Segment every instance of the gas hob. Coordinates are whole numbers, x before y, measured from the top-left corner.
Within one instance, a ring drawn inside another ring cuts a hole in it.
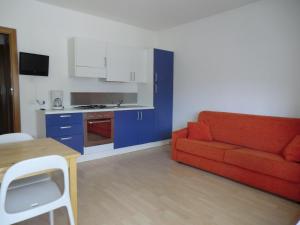
[[[88,109],[86,110],[91,109],[103,109],[108,107],[105,105],[81,105],[79,106],[74,106],[75,109]]]

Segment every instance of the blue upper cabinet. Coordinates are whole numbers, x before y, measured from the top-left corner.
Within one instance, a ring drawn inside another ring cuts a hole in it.
[[[155,133],[154,128],[155,127],[154,122],[155,122],[154,117],[154,110],[130,110],[126,111],[115,111],[114,132],[114,149],[125,147],[152,142],[154,141],[154,137]]]
[[[83,154],[84,143],[83,136],[83,118],[82,113],[73,113],[69,114],[60,114],[46,115],[46,136],[54,139],[78,151],[82,154]]]
[[[154,96],[155,118],[155,140],[157,141],[171,138],[172,131],[173,109],[173,74],[174,56],[173,52],[163,50],[155,49],[154,52]]]

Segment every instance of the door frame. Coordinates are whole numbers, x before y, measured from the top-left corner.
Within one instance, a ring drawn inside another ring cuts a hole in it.
[[[21,128],[20,115],[20,107],[19,86],[19,76],[18,65],[17,44],[16,29],[11,28],[3,27],[0,26],[0,33],[8,35],[9,39],[10,59],[10,68],[11,86],[11,90],[13,106],[13,131],[16,132],[20,132]]]

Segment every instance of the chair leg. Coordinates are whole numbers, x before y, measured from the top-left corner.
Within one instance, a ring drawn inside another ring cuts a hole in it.
[[[50,225],[54,225],[54,211],[50,211],[49,214],[49,223]]]
[[[67,204],[66,207],[68,212],[69,220],[70,225],[75,225],[74,216],[73,211],[71,205],[72,204]]]

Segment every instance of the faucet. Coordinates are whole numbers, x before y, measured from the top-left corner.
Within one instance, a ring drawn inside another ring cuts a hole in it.
[[[118,101],[117,106],[118,108],[122,106],[121,105],[123,102],[122,98],[120,101],[119,99],[119,103]]]

